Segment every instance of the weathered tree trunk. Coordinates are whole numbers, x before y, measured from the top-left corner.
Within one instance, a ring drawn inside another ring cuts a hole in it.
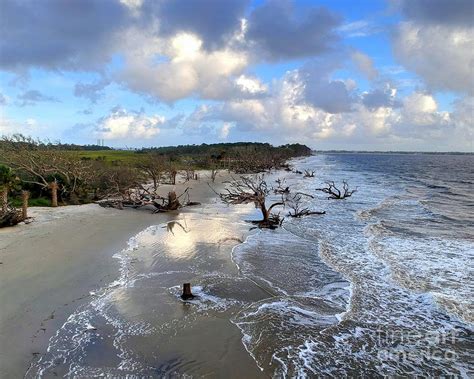
[[[176,183],[176,181],[177,171],[173,170],[175,171],[172,171],[170,177],[172,186],[173,185],[177,184]]]
[[[265,203],[263,202],[264,203],[260,203],[260,207],[263,217],[263,222],[267,222],[269,219],[270,213],[267,209]]]
[[[181,296],[182,299],[184,300],[193,299],[194,297],[194,296],[191,291],[191,284],[189,283],[184,283],[183,286],[183,292]]]
[[[22,191],[22,217],[25,221],[28,217],[28,206],[29,192],[27,191]]]
[[[51,193],[52,197],[51,204],[52,207],[58,207],[58,196],[57,192],[58,188],[58,184],[56,182],[52,182],[51,184],[50,182]]]
[[[172,191],[168,193],[168,202],[167,206],[169,210],[177,210],[180,206],[182,204],[180,204],[176,194],[176,192]]]
[[[8,207],[8,192],[9,190],[7,186],[6,186],[2,192],[2,197],[1,195],[2,201],[2,213],[6,214]]]

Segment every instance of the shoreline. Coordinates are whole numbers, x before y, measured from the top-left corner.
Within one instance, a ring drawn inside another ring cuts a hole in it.
[[[33,222],[12,227],[0,229],[0,275],[1,279],[0,298],[2,309],[0,316],[0,377],[23,377],[34,360],[46,350],[49,340],[75,310],[90,299],[90,292],[115,280],[120,263],[112,256],[127,246],[129,239],[149,226],[163,223],[174,219],[183,211],[153,214],[150,208],[121,210],[100,207],[98,203],[54,208],[43,208],[33,207],[29,209],[30,216],[34,218]],[[200,172],[201,180],[173,185],[162,185],[158,188],[161,195],[173,189],[179,194],[189,187],[192,200],[200,202],[204,206],[216,196],[208,186],[208,178]],[[228,176],[227,172],[222,171],[213,186],[219,187]]]

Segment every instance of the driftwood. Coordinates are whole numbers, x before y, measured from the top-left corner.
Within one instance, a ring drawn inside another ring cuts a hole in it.
[[[25,220],[25,218],[23,218],[22,211],[17,209],[10,206],[7,206],[6,210],[4,211],[0,211],[0,227],[7,227],[16,225],[21,222]]]
[[[343,186],[342,191],[336,187],[334,181],[327,181],[326,183],[326,187],[322,188],[317,188],[316,191],[320,191],[329,195],[327,199],[344,199],[349,197],[358,190],[356,189],[350,190],[347,181],[343,180]]]
[[[135,208],[140,208],[146,206],[152,206],[155,208],[153,212],[155,213],[162,212],[174,211],[187,206],[191,206],[200,205],[200,203],[190,201],[189,190],[191,188],[187,188],[182,194],[178,196],[175,191],[170,191],[166,197],[163,197],[155,193],[153,193],[144,188],[137,189],[132,193],[128,193],[125,198],[100,200],[96,203],[103,207],[110,207],[118,209],[122,209],[126,207]],[[180,200],[182,197],[182,203]]]
[[[290,192],[290,187],[288,186],[284,187],[285,179],[281,180],[282,179],[277,179],[276,182],[278,185],[277,187],[273,189],[274,193],[277,194],[289,194]]]
[[[290,210],[288,214],[289,217],[298,218],[305,216],[314,215],[320,215],[325,214],[325,211],[312,211],[302,206],[302,196],[307,196],[313,199],[313,196],[302,193],[297,193],[289,198],[288,196],[286,203]]]

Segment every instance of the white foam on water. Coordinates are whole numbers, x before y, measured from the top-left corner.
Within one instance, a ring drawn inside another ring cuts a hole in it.
[[[67,376],[73,377],[80,376],[82,372],[91,372],[92,369],[81,365],[85,349],[100,332],[100,326],[96,327],[93,320],[98,318],[104,320],[106,325],[111,326],[115,330],[113,338],[113,345],[117,350],[117,355],[121,360],[118,366],[118,370],[137,371],[143,369],[140,362],[134,360],[132,354],[124,347],[124,343],[128,336],[147,335],[153,332],[153,327],[145,322],[131,322],[120,318],[118,314],[112,314],[110,306],[116,293],[122,289],[134,284],[135,279],[130,279],[130,268],[133,261],[133,252],[140,248],[140,240],[156,227],[151,226],[128,240],[127,247],[120,252],[112,256],[119,260],[119,277],[105,287],[91,292],[94,297],[90,302],[79,307],[66,321],[50,339],[47,349],[47,353],[31,365],[25,377],[43,377],[47,371],[60,363],[65,364],[69,362]],[[105,367],[105,371],[99,370],[102,374],[108,371]]]
[[[334,315],[335,322],[319,331],[314,331],[319,318],[308,317],[313,311],[314,304],[305,304],[304,309],[282,301],[269,301],[240,313],[233,321],[242,331],[244,345],[260,366],[278,376],[295,376],[302,377],[318,375],[346,376],[361,375],[407,375],[411,374],[462,375],[470,370],[467,362],[472,358],[465,346],[472,342],[472,327],[447,314],[437,305],[441,302],[439,293],[408,285],[396,275],[396,264],[390,264],[387,255],[398,264],[410,262],[409,252],[416,254],[413,269],[423,262],[423,249],[442,250],[452,243],[446,262],[441,259],[433,264],[438,266],[430,270],[431,263],[422,267],[434,277],[449,281],[449,271],[439,272],[442,267],[453,260],[452,252],[456,249],[461,260],[470,255],[464,242],[425,239],[419,249],[416,241],[409,238],[401,241],[394,233],[386,229],[384,220],[378,225],[373,221],[390,215],[401,202],[409,215],[419,211],[420,218],[434,216],[425,209],[419,209],[419,201],[403,195],[403,187],[400,183],[384,184],[386,179],[371,173],[369,182],[358,172],[340,172],[341,168],[333,164],[330,173],[337,182],[347,178],[351,183],[363,182],[364,195],[356,194],[348,201],[327,201],[320,206],[321,198],[313,208],[327,210],[326,216],[289,221],[284,227],[301,238],[319,243],[319,254],[325,263],[343,275],[351,283],[339,293],[338,287],[295,293],[300,297],[334,301],[340,297],[345,298],[346,309]],[[255,249],[255,255],[266,254],[265,233],[259,233],[235,249],[234,258],[244,274],[270,286],[276,286],[265,272],[265,278],[254,272],[255,264],[249,265],[249,259],[255,257],[247,252]],[[452,346],[440,343],[434,347],[442,352],[453,348],[459,358],[454,362],[446,358],[439,359],[418,357],[412,352],[423,351],[431,346],[424,337],[414,341],[407,341],[402,338],[415,332],[424,336],[429,333],[447,334],[458,332],[458,342]],[[413,354],[410,361],[400,362],[379,357],[380,350],[393,355],[402,352]],[[379,332],[401,335],[393,347],[388,341],[376,339]],[[301,191],[307,192],[315,184],[298,179],[295,183]],[[456,264],[451,267],[459,282],[463,282],[462,267]],[[325,158],[313,157],[302,163],[310,167]],[[320,162],[320,178],[329,173],[328,165]],[[374,238],[379,246],[382,235],[384,244],[382,253],[374,250]],[[303,341],[295,336],[289,337],[277,333],[292,329]],[[465,298],[467,285],[456,294]],[[273,329],[269,326],[276,316],[278,328]],[[446,282],[440,282],[436,287],[447,289]],[[278,369],[271,368],[271,362],[278,362]],[[420,281],[413,276],[414,284],[420,287]],[[282,288],[277,286],[277,292],[282,293]],[[290,293],[284,287],[285,295]]]
[[[181,299],[181,294],[182,290],[181,286],[176,286],[169,288],[169,292],[177,299],[185,304],[189,304],[197,308],[199,312],[212,310],[215,311],[224,311],[231,307],[240,303],[242,303],[234,299],[222,298],[211,294],[207,292],[204,287],[199,285],[192,286],[192,292],[195,298],[185,300]]]
[[[287,182],[302,192],[311,193],[326,180],[331,179],[339,183],[345,178],[360,190],[346,201],[331,201],[321,194],[307,203],[312,209],[325,210],[327,215],[288,220],[280,230],[251,232],[242,244],[233,247],[230,256],[240,273],[239,280],[248,280],[268,295],[267,299],[251,300],[232,292],[240,287],[238,282],[219,292],[220,285],[237,279],[215,272],[208,272],[196,263],[189,271],[171,270],[159,272],[137,270],[134,259],[157,243],[157,234],[164,226],[151,227],[129,240],[128,248],[114,256],[120,260],[120,276],[109,286],[94,292],[92,302],[72,315],[50,342],[49,352],[31,372],[45,373],[58,362],[70,363],[69,376],[132,375],[149,372],[136,353],[125,348],[128,336],[141,336],[156,333],[156,328],[173,328],[174,324],[156,326],[123,319],[111,305],[120,292],[151,283],[155,288],[166,275],[200,273],[192,289],[197,298],[187,302],[192,315],[204,315],[209,312],[233,314],[231,321],[241,330],[243,345],[261,370],[271,376],[284,377],[427,376],[473,376],[468,362],[472,361],[472,324],[466,323],[469,305],[469,266],[464,259],[473,256],[468,243],[438,235],[425,236],[422,227],[413,227],[413,235],[406,235],[408,226],[398,223],[396,211],[422,221],[437,216],[421,206],[416,197],[422,192],[405,194],[402,180],[396,180],[372,172],[366,173],[346,169],[331,157],[317,156],[294,161],[299,169],[317,169],[316,178],[302,180],[301,176],[279,172],[268,175],[269,182],[279,176],[287,175]],[[83,359],[85,347],[101,336],[101,323],[97,324],[98,317],[103,319],[103,323],[114,330],[113,342],[121,361],[113,370],[88,367]],[[441,336],[456,334],[456,342],[432,341],[426,336],[431,333]],[[454,361],[444,357],[424,356],[430,348],[435,353],[452,351],[458,356]],[[162,287],[178,303],[181,290],[180,286]],[[98,329],[83,333],[89,323]],[[409,354],[408,358],[397,360],[400,354]],[[202,257],[191,255],[196,261]]]

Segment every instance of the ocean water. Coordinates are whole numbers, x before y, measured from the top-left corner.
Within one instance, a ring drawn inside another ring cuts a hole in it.
[[[91,301],[76,310],[50,341],[48,351],[32,364],[27,377],[49,377],[54,375],[73,377],[107,376],[116,377],[370,377],[445,376],[469,378],[474,376],[474,306],[472,298],[474,291],[474,155],[382,154],[323,154],[292,161],[294,168],[315,170],[314,179],[282,171],[267,174],[268,183],[282,177],[294,190],[316,195],[314,199],[304,198],[312,210],[325,210],[326,214],[285,220],[282,228],[275,230],[251,230],[246,220],[259,218],[252,205],[227,207],[216,200],[208,206],[186,210],[174,221],[149,227],[130,240],[128,246],[114,256],[121,265],[116,280],[91,294]],[[327,180],[346,181],[359,190],[346,200],[328,200],[323,193],[314,191]],[[179,300],[180,288],[182,282],[191,282],[197,298],[189,303]]]

